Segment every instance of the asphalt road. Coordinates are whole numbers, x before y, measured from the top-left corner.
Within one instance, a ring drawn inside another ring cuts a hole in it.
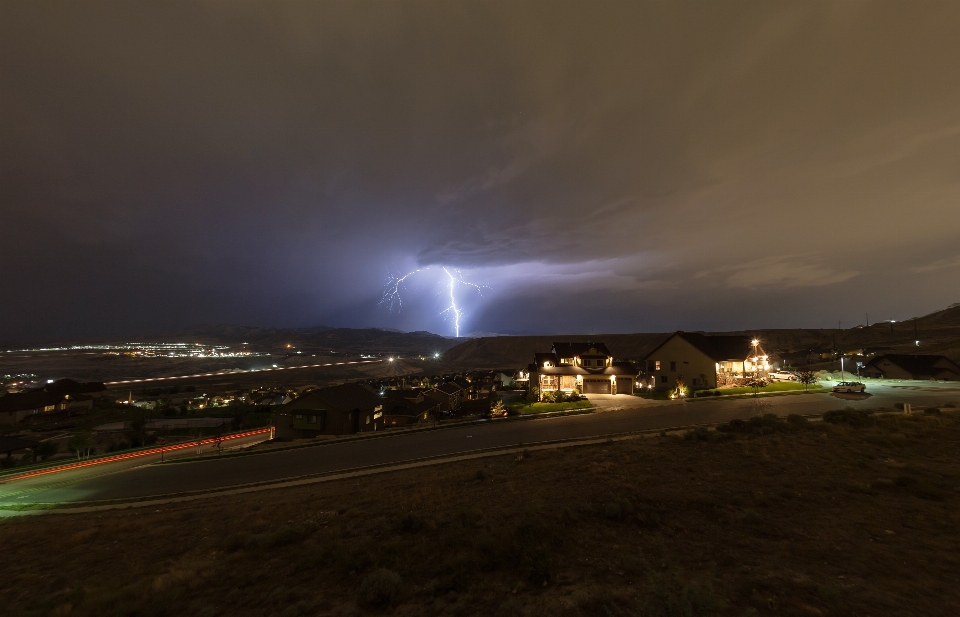
[[[784,414],[815,414],[847,406],[867,409],[893,406],[896,402],[908,402],[916,406],[960,402],[960,384],[904,382],[869,385],[870,396],[818,394],[732,399],[701,399],[685,401],[653,401],[627,396],[591,396],[599,409],[598,413],[520,421],[494,421],[433,431],[390,434],[352,441],[331,441],[309,448],[269,451],[249,456],[157,465],[146,459],[36,477],[0,485],[0,505],[36,503],[91,501],[147,497],[187,491],[215,489],[250,483],[276,481],[300,476],[380,464],[396,463],[426,457],[457,454],[487,448],[568,439],[592,437],[634,431],[713,423],[768,413]]]

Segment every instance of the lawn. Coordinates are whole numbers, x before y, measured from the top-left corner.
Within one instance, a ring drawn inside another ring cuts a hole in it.
[[[786,381],[788,382],[773,382],[757,391],[761,393],[770,392],[801,391],[805,389],[804,385],[799,383]],[[753,388],[746,386],[744,387],[722,388],[718,390],[722,395],[751,394],[755,391]],[[817,385],[811,385],[806,388],[810,391],[825,391],[824,387]]]
[[[873,417],[845,411],[831,417],[840,423],[764,420],[740,424],[723,434],[707,430],[459,462],[308,486],[221,497],[211,500],[87,514],[52,514],[0,520],[0,612],[4,617],[63,616],[296,616],[317,615],[473,616],[714,615],[720,616],[801,615],[949,616],[960,614],[960,459],[960,414],[946,409],[943,414]]]
[[[548,403],[514,404],[509,406],[512,412],[524,415],[549,412],[576,409],[589,408],[594,405],[588,400],[582,400],[580,401],[557,403]]]

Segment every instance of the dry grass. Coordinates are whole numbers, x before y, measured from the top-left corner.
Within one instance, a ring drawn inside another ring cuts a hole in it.
[[[795,423],[769,433],[767,424],[728,434],[724,439],[662,437],[480,461],[148,510],[113,511],[95,515],[50,515],[12,520],[0,524],[4,560],[0,577],[0,615],[283,615],[371,614],[416,615],[953,615],[960,612],[958,507],[960,419],[949,411],[939,416],[887,417],[864,425]]]

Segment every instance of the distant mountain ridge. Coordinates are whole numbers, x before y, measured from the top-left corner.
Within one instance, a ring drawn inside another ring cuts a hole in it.
[[[812,349],[838,349],[845,350],[888,347],[902,353],[941,354],[960,361],[960,303],[921,317],[894,323],[884,322],[844,329],[765,329],[717,332],[704,332],[704,334],[758,336],[768,350],[793,351]],[[444,359],[451,367],[474,368],[504,368],[525,366],[531,361],[535,352],[548,351],[554,341],[585,342],[589,341],[604,342],[615,358],[627,360],[642,359],[673,332],[621,334],[509,336],[483,337],[469,340],[452,347],[444,355]],[[914,344],[917,339],[921,340],[921,347]]]

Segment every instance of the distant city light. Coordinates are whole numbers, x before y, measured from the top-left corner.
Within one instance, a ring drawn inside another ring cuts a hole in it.
[[[116,344],[80,345],[57,347],[6,350],[6,353],[34,353],[72,351],[102,351],[106,355],[141,357],[187,358],[215,358],[246,357],[266,355],[245,350],[235,351],[230,351],[228,346],[218,345],[202,345],[198,343],[120,343]]]

